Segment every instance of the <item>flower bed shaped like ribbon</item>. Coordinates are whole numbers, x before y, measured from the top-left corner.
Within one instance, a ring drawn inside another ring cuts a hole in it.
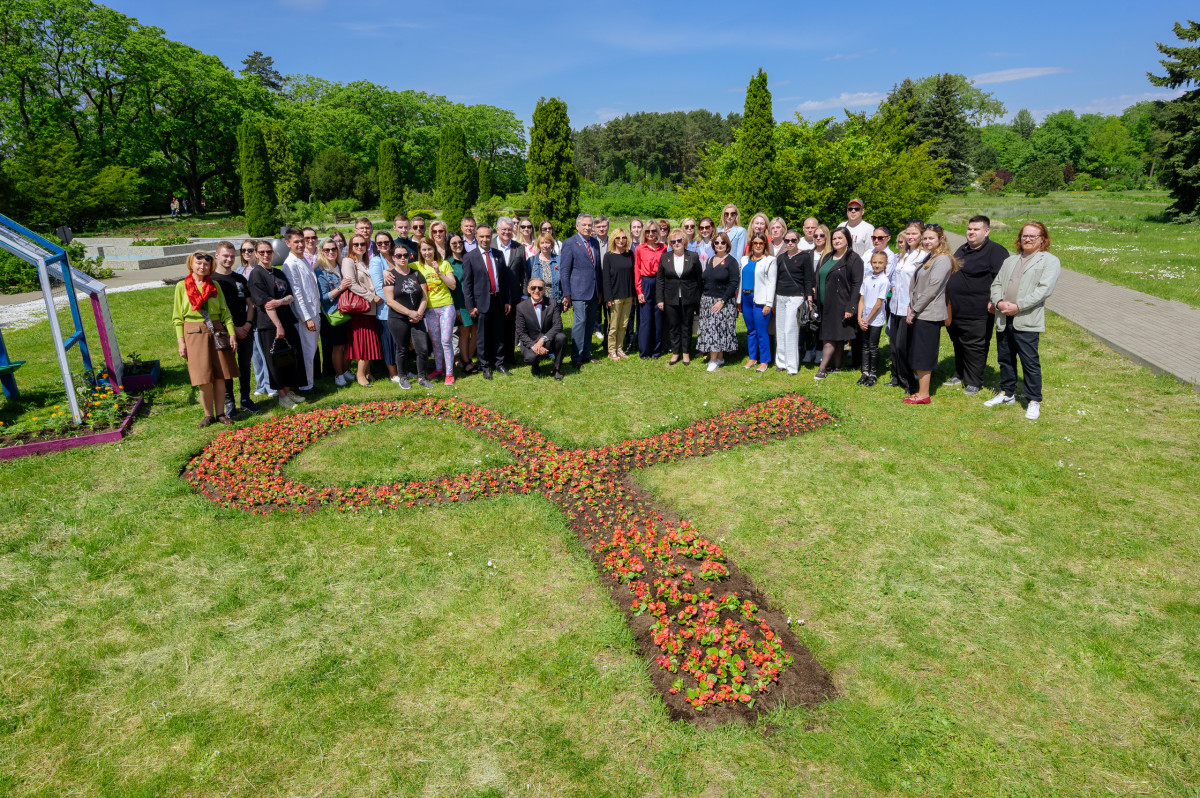
[[[707,707],[738,707],[744,715],[762,707],[799,651],[811,658],[786,627],[767,623],[764,601],[735,570],[719,545],[701,536],[689,520],[670,520],[645,493],[622,478],[630,470],[806,432],[829,421],[829,416],[802,396],[789,395],[722,413],[679,429],[602,448],[565,450],[539,433],[493,411],[451,399],[427,399],[347,405],[282,416],[218,436],[184,471],[189,484],[217,503],[253,512],[307,512],[326,506],[345,512],[466,501],[509,493],[541,492],[562,509],[610,583],[610,587],[635,625],[646,631],[643,649],[658,667],[651,672],[676,716],[693,719]],[[314,487],[284,477],[286,463],[314,442],[352,426],[411,415],[459,423],[501,444],[514,456],[515,464],[437,479],[363,487]],[[819,688],[820,698],[832,692],[831,683]],[[732,581],[742,585],[740,590],[723,589]]]

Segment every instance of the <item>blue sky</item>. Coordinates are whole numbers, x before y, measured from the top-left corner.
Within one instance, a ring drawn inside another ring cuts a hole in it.
[[[218,56],[234,70],[253,49],[272,56],[282,74],[306,73],[342,82],[365,79],[396,89],[424,90],[467,103],[486,103],[512,109],[527,123],[540,96],[559,96],[567,102],[574,128],[633,112],[704,108],[723,113],[742,110],[746,83],[760,66],[768,72],[778,122],[799,112],[808,117],[841,116],[842,109],[871,110],[896,81],[949,71],[965,74],[1005,103],[1009,114],[1027,107],[1039,118],[1056,109],[1114,113],[1139,100],[1176,96],[1147,83],[1146,70],[1160,71],[1155,41],[1177,43],[1170,26],[1197,14],[1195,3],[1164,0],[1137,3],[1095,2],[923,3],[904,13],[898,3],[853,4],[698,2],[682,5],[655,2],[514,4],[455,2],[413,4],[370,0],[267,0],[263,2],[114,0],[109,7],[165,30],[169,37]]]

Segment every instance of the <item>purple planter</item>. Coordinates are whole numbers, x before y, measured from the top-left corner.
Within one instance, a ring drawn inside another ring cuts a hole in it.
[[[71,449],[91,445],[119,441],[126,435],[134,417],[146,400],[139,397],[128,415],[116,429],[103,432],[0,448],[0,460],[14,459],[29,455]]]
[[[144,361],[153,366],[152,371],[147,374],[124,376],[122,380],[122,389],[126,392],[132,394],[137,394],[153,388],[157,383],[161,374],[160,360]]]

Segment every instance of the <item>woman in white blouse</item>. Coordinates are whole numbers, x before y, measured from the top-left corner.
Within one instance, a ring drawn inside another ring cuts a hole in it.
[[[905,228],[898,243],[899,254],[893,274],[892,295],[889,305],[888,333],[893,373],[889,387],[903,387],[909,395],[917,389],[917,378],[911,367],[909,357],[909,327],[905,321],[909,310],[910,292],[914,274],[930,255],[920,247],[920,240],[925,228],[921,222],[913,221]]]

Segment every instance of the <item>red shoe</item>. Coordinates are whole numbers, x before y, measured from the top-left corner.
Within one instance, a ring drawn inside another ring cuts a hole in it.
[[[441,379],[445,376],[442,370],[439,369],[427,375],[427,378],[432,381],[433,380]]]
[[[931,397],[926,397],[922,399],[918,398],[915,395],[906,397],[902,400],[906,404],[931,404]]]

